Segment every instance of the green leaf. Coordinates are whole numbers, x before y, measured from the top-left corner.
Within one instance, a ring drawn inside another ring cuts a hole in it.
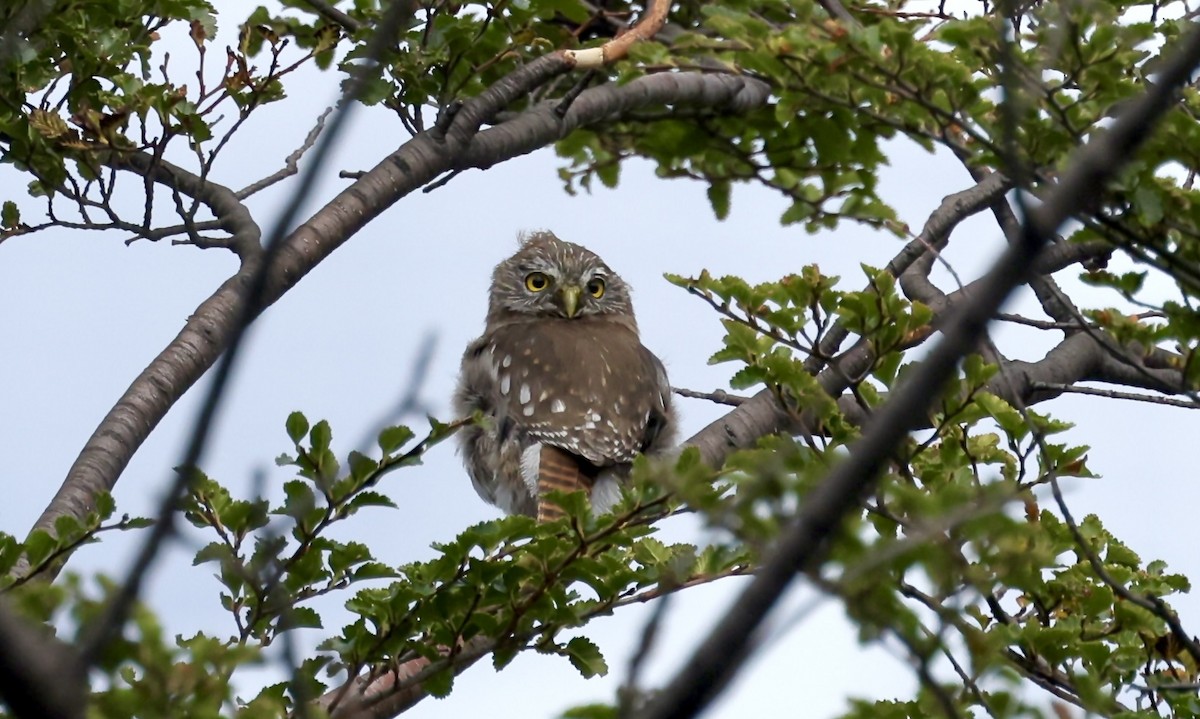
[[[379,433],[378,442],[381,451],[386,455],[397,451],[405,444],[413,438],[414,434],[407,426],[392,426],[384,429]]]
[[[718,220],[726,220],[730,212],[731,194],[731,184],[727,181],[717,181],[710,184],[707,189],[707,195],[715,215]]]
[[[318,455],[330,449],[332,438],[331,428],[329,424],[326,420],[322,420],[312,427],[309,435],[312,453]]]
[[[443,698],[449,695],[453,688],[454,676],[453,672],[447,668],[429,675],[422,683],[422,687],[432,696],[436,698]]]
[[[11,201],[5,201],[0,209],[0,227],[7,229],[16,229],[20,224],[20,212],[15,202]]]
[[[364,482],[378,467],[378,462],[357,451],[352,451],[349,456],[348,460],[351,476],[359,483]]]
[[[615,706],[602,704],[590,704],[571,708],[567,710],[561,715],[562,719],[618,719],[619,715],[618,708]]]
[[[282,614],[279,626],[281,630],[304,628],[322,629],[323,625],[320,615],[313,609],[309,607],[299,606],[293,606]]]
[[[24,544],[26,554],[30,565],[36,567],[43,563],[58,547],[58,541],[48,532],[39,529],[31,532]]]
[[[590,640],[581,636],[571,639],[563,648],[571,662],[584,678],[590,678],[594,676],[605,676],[609,669],[598,647]]]
[[[287,417],[286,424],[287,433],[293,443],[298,445],[300,442],[309,431],[309,424],[307,419],[304,414],[298,411],[294,411]]]
[[[363,491],[358,493],[345,505],[345,509],[351,511],[356,511],[361,508],[366,507],[380,507],[397,508],[395,502],[385,495],[377,492],[369,491]]]

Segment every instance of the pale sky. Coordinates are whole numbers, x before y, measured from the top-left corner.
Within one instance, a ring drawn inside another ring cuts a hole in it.
[[[402,391],[419,341],[430,329],[438,334],[437,352],[421,397],[445,420],[462,349],[482,328],[490,269],[513,250],[518,231],[543,228],[593,249],[631,284],[644,342],[664,359],[673,384],[702,391],[722,387],[737,366],[706,364],[723,334],[717,317],[702,302],[661,279],[664,272],[738,274],[751,281],[772,280],[812,262],[857,290],[864,284],[859,262],[881,267],[903,246],[899,239],[850,224],[815,236],[777,224],[785,203],[762,190],[737,188],[728,220],[715,221],[700,183],[657,180],[646,162],[627,165],[619,188],[571,198],[562,192],[552,152],[544,151],[483,171],[470,171],[430,194],[414,194],[393,207],[322,264],[255,323],[202,466],[209,474],[244,496],[260,469],[275,500],[291,474],[274,466],[273,457],[291,448],[282,424],[293,409],[332,423],[336,451],[344,458]],[[230,253],[142,242],[126,247],[119,236],[61,230],[16,238],[0,244],[0,327],[10,348],[0,356],[0,477],[10,498],[0,510],[0,530],[22,537],[55,491],[83,443],[126,386],[178,331],[188,314],[237,267]],[[1200,414],[1186,410],[1083,397],[1066,397],[1037,409],[1079,424],[1059,441],[1090,444],[1089,466],[1104,478],[1065,483],[1077,519],[1092,511],[1145,559],[1164,558],[1173,570],[1200,576],[1200,561],[1185,534],[1198,495],[1188,439],[1200,436]],[[862,647],[835,602],[829,602],[770,646],[706,716],[723,719],[747,716],[833,716],[845,710],[847,697],[909,699],[915,680],[894,648]],[[499,675],[484,661],[461,676],[448,700],[425,700],[406,716],[455,718],[476,710],[496,719],[550,717],[575,704],[613,699],[648,613],[638,606],[584,628],[604,651],[612,672],[603,679],[583,680],[565,659],[526,653]],[[391,473],[381,487],[400,507],[362,512],[340,535],[368,543],[381,561],[397,564],[433,556],[429,546],[498,513],[475,495],[451,442],[433,450],[423,467]],[[256,114],[227,150],[213,178],[236,188],[276,170],[337,93],[337,75],[306,72],[287,101]],[[203,540],[192,534],[160,560],[146,597],[173,633],[232,633],[230,617],[219,608],[212,566],[191,567],[190,556]],[[181,455],[204,382],[175,407],[136,456],[115,489],[119,513],[151,515]],[[893,143],[880,190],[916,231],[944,195],[966,188],[970,178],[952,159]],[[736,596],[737,580],[677,595],[646,682],[662,683]],[[407,138],[402,128],[385,110],[357,112],[311,205],[317,207],[347,183],[335,171],[367,169]],[[999,250],[1001,235],[986,215],[959,229],[946,254],[965,282],[977,277]],[[123,576],[137,535],[113,536],[78,553],[70,568]],[[1006,328],[995,335],[1008,356],[1035,359],[1049,346],[1034,333]],[[0,169],[0,199],[14,199],[31,218],[40,204],[23,193],[27,179],[6,166]],[[685,437],[723,412],[702,401],[679,399]],[[252,199],[251,208],[266,231],[290,186],[285,183]],[[218,48],[232,37],[241,4],[225,0]],[[1200,626],[1200,604],[1191,598],[1174,602],[1191,632]],[[172,50],[172,66],[181,77],[192,72],[187,44]],[[342,623],[342,598],[324,605],[330,634]],[[703,541],[693,527],[670,527],[664,539]],[[806,604],[812,593],[804,588],[789,597],[789,607]],[[1026,297],[1017,306],[1039,317]]]

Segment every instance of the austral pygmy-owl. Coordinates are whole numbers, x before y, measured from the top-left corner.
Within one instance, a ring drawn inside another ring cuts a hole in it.
[[[460,417],[480,410],[485,420],[459,432],[466,468],[479,495],[509,513],[528,514],[544,521],[562,517],[562,509],[543,498],[547,491],[589,489],[593,509],[603,511],[619,499],[619,480],[626,475],[635,456],[669,446],[674,432],[671,391],[662,363],[640,341],[628,286],[595,253],[544,231],[528,235],[517,252],[494,268],[484,334],[469,345],[463,357],[455,405]]]

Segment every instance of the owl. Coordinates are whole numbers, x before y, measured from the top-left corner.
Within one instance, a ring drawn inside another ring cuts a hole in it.
[[[460,417],[480,411],[484,421],[465,427],[459,437],[466,467],[479,496],[510,514],[527,514],[545,522],[563,516],[562,509],[545,498],[546,492],[588,489],[594,511],[602,512],[620,499],[619,484],[636,456],[670,446],[675,426],[670,387],[662,362],[641,343],[627,285],[593,252],[544,231],[525,236],[519,250],[494,268],[484,334],[469,345],[464,353],[454,405]]]

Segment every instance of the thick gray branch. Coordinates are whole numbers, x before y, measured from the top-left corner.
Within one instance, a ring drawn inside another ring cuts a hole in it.
[[[951,233],[962,221],[979,212],[1005,194],[1011,187],[1011,181],[1000,173],[992,173],[984,176],[972,187],[946,197],[928,218],[920,234],[907,244],[889,263],[885,269],[894,277],[903,280],[912,265],[928,255],[932,259],[932,254],[945,246]],[[826,361],[838,351],[849,332],[843,323],[838,322],[822,337],[813,354],[805,363],[805,368],[811,373],[819,372],[825,365]]]
[[[741,76],[693,73],[663,73],[639,78],[625,85],[607,84],[583,91],[562,117],[556,112],[557,102],[544,103],[503,123],[480,132],[453,169],[479,168],[485,169],[503,160],[534,151],[582,126],[619,119],[623,115],[645,108],[666,105],[673,107],[699,107],[711,109],[715,113],[742,113],[765,104],[771,91],[767,83]]]
[[[81,520],[94,509],[97,495],[111,490],[130,459],[174,403],[195,380],[208,365],[202,359],[218,353],[237,314],[238,300],[258,264],[261,255],[260,230],[241,201],[227,188],[197,176],[170,163],[139,152],[113,158],[112,165],[127,169],[199,200],[212,211],[221,227],[232,235],[231,246],[243,261],[239,270],[193,312],[176,338],[141,372],[101,422],[76,459],[60,488],[33,528],[52,532],[58,516],[71,516]],[[27,567],[23,560],[14,569],[15,575],[21,576]]]
[[[242,268],[194,311],[182,331],[134,381],[94,432],[35,528],[51,529],[57,516],[86,517],[99,493],[111,490],[131,458],[169,409],[216,362],[237,324],[261,250],[257,226],[231,191],[168,164],[133,155],[126,159],[127,167],[197,197],[211,208],[226,229],[239,238],[236,247],[243,260]],[[272,304],[366,224],[403,197],[456,167],[472,165],[462,158],[474,158],[488,166],[551,143],[564,136],[559,124],[516,118],[508,131],[520,128],[520,145],[500,141],[499,127],[479,134],[480,125],[532,86],[567,69],[558,53],[536,60],[502,80],[462,107],[447,124],[414,137],[340,193],[286,238],[271,266],[256,314]],[[768,97],[757,80],[685,72],[673,80],[650,78],[621,87],[596,88],[583,93],[570,111],[588,122],[651,105],[695,102],[709,96],[722,107],[747,107],[746,93],[763,103]],[[753,88],[739,93],[737,86]]]

